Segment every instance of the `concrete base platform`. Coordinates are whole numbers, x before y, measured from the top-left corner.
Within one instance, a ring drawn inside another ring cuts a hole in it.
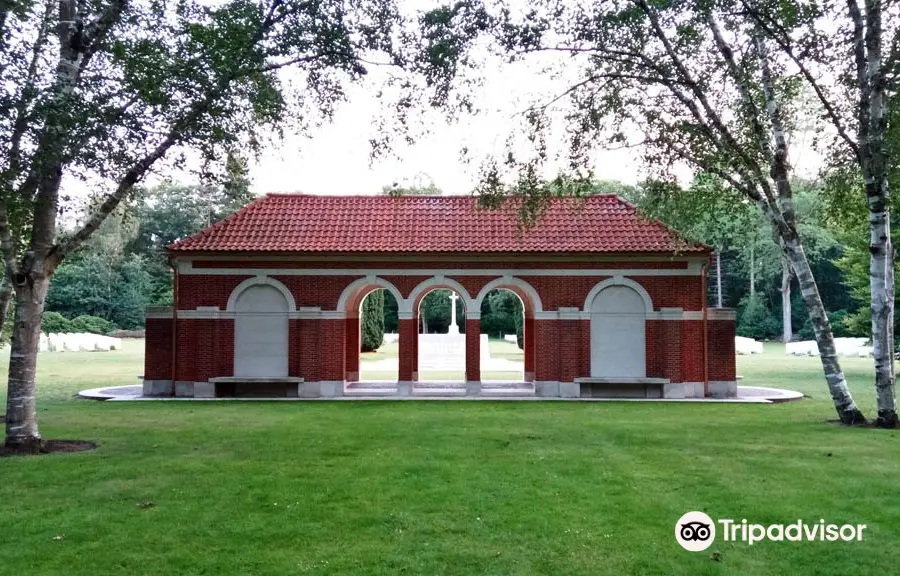
[[[79,396],[86,399],[120,401],[270,401],[393,400],[433,400],[526,401],[622,402],[681,402],[715,404],[732,403],[747,403],[768,404],[803,399],[802,393],[784,389],[737,386],[737,397],[731,398],[593,398],[549,396],[540,396],[538,392],[547,391],[548,386],[532,388],[530,396],[525,389],[507,385],[485,389],[477,396],[465,395],[465,387],[459,387],[451,394],[414,393],[404,396],[396,394],[398,389],[384,386],[388,383],[378,383],[374,386],[357,386],[355,382],[353,387],[346,387],[342,395],[309,397],[254,398],[234,398],[154,397],[144,395],[140,385],[99,388],[80,391]],[[328,388],[333,388],[330,382]]]

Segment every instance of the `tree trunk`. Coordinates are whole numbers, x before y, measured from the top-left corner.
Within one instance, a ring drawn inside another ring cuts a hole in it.
[[[793,336],[791,312],[791,268],[790,263],[786,258],[782,258],[782,267],[783,267],[781,291],[783,322],[783,342],[787,343],[791,341]]]
[[[893,316],[894,312],[893,265],[893,249],[890,237],[889,208],[882,197],[873,202],[870,197],[870,279],[873,353],[875,368],[875,379],[877,414],[876,425],[884,427],[895,427],[899,426],[895,394],[893,362]]]
[[[15,318],[12,332],[6,416],[6,446],[23,452],[36,453],[40,450],[41,441],[36,418],[35,371],[40,335],[41,321],[46,293],[49,286],[49,277],[32,275],[30,281],[16,286]]]
[[[723,308],[722,287],[721,257],[721,251],[717,249],[716,254],[716,265],[717,287],[717,308]]]
[[[755,253],[754,246],[755,245],[751,244],[750,249],[750,294],[751,300],[755,295]]]
[[[806,256],[799,239],[793,238],[788,240],[783,240],[783,250],[798,280],[799,287],[813,327],[821,361],[828,387],[841,422],[848,425],[866,423],[866,419],[853,400],[838,360],[832,330]]]
[[[13,289],[12,285],[9,281],[3,280],[2,283],[2,288],[0,288],[0,338],[2,338],[10,302],[11,300]]]

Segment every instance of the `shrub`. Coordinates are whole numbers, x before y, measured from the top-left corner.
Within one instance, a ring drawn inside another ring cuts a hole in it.
[[[845,310],[839,310],[834,312],[828,312],[827,315],[832,328],[834,337],[869,336],[866,332],[861,334],[853,330],[847,322],[849,313]],[[815,336],[811,321],[808,316],[798,334],[799,338],[803,340],[814,340]]]
[[[45,311],[42,316],[41,327],[42,332],[47,333],[65,333],[72,332],[72,322],[61,314],[57,312],[49,311]]]
[[[781,322],[766,306],[761,297],[757,295],[753,297],[746,297],[742,300],[740,305],[742,309],[737,327],[737,335],[760,340],[766,340],[777,338],[781,332]]]
[[[363,304],[361,324],[361,348],[363,352],[371,352],[377,350],[383,342],[384,336],[384,289],[378,289],[366,296]]]
[[[99,317],[86,315],[82,315],[71,320],[71,332],[85,332],[97,334],[106,334],[115,330],[119,327],[105,319]]]

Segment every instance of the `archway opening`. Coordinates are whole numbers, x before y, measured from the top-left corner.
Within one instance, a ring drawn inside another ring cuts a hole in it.
[[[480,317],[481,335],[479,344],[481,380],[485,382],[521,382],[525,380],[525,305],[521,297],[510,289],[500,288],[489,291],[482,300]]]
[[[398,333],[398,304],[392,293],[388,290],[376,288],[371,289],[361,297],[358,307],[358,346],[354,351],[358,359],[359,373],[358,381],[369,383],[383,382],[395,385],[398,379],[399,338]]]
[[[646,305],[642,296],[630,286],[614,285],[602,289],[594,298],[590,307],[591,376],[611,378],[642,378],[646,376]]]
[[[454,290],[443,288],[435,288],[424,294],[419,300],[415,309],[415,319],[417,323],[416,359],[417,369],[414,374],[415,379],[422,382],[444,382],[465,383],[466,377],[465,299]]]

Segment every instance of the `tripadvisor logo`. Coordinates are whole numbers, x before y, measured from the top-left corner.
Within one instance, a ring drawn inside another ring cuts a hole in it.
[[[816,523],[808,524],[801,520],[788,524],[775,524],[769,525],[749,524],[745,518],[740,522],[730,519],[720,519],[716,522],[703,512],[692,511],[685,514],[675,523],[675,539],[685,550],[697,552],[705,550],[716,540],[716,523],[721,525],[723,541],[732,542],[742,541],[750,545],[763,540],[800,542],[801,541],[861,541],[866,524],[826,524],[823,518]]]
[[[685,514],[679,519],[675,526],[675,537],[678,543],[686,550],[696,552],[702,551],[708,548],[715,540],[716,527],[714,522],[709,516],[702,512],[694,511]]]

